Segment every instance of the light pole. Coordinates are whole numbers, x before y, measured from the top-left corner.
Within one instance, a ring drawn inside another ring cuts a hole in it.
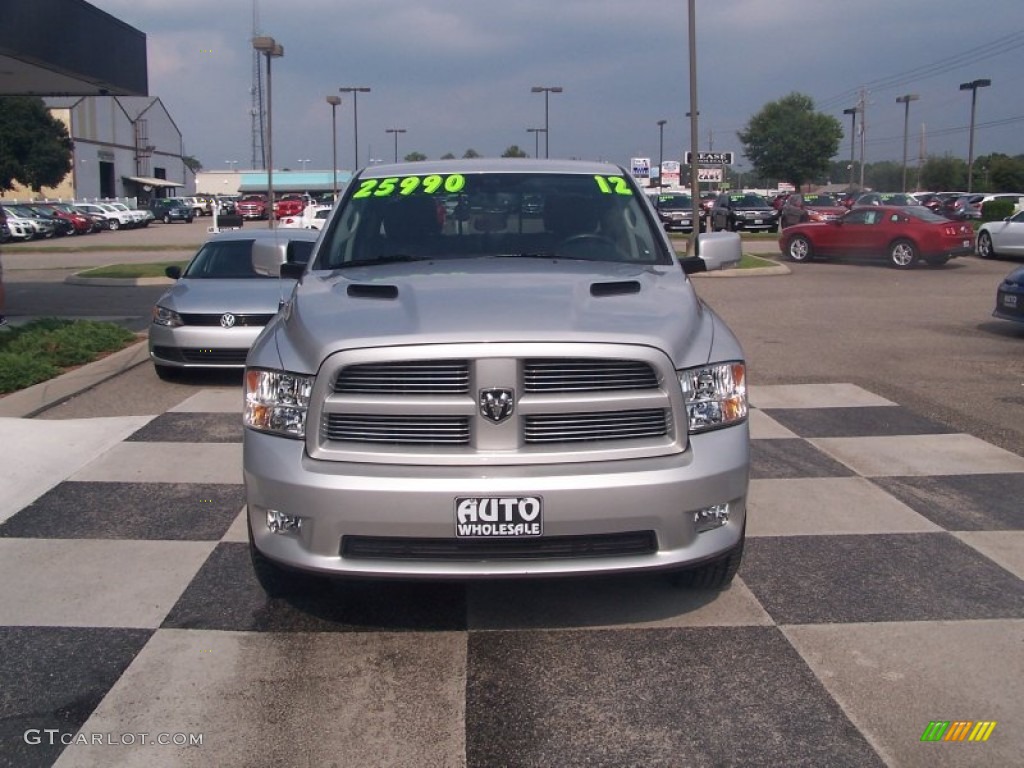
[[[526,128],[527,132],[533,133],[535,136],[535,158],[539,157],[539,135],[545,132],[545,129],[541,128]]]
[[[275,41],[273,37],[265,36],[253,37],[253,46],[256,51],[264,54],[266,58],[267,80],[267,151],[268,191],[268,227],[273,229],[275,222],[273,180],[272,133],[272,98],[271,60],[275,57],[282,57],[284,53],[283,46]]]
[[[549,158],[549,97],[550,93],[563,93],[563,87],[559,86],[535,86],[530,88],[532,93],[544,93],[545,101],[545,122],[544,126],[545,140],[545,158]]]
[[[911,101],[915,101],[919,99],[918,94],[906,94],[896,98],[896,103],[903,103],[905,107],[905,113],[903,143],[902,178],[902,192],[906,193],[907,187],[907,183],[906,179],[907,173],[907,148],[909,120],[909,106]]]
[[[225,160],[225,162],[228,167],[228,171],[230,172],[235,169],[231,166],[237,166],[239,161],[235,160]]]
[[[332,124],[332,167],[333,181],[332,185],[333,195],[333,199],[337,200],[338,195],[337,172],[337,141],[336,118],[336,109],[341,103],[341,97],[334,95],[327,95],[326,102],[331,106]]]
[[[691,140],[691,189],[693,230],[694,234],[691,240],[693,255],[698,255],[698,242],[700,203],[699,172],[698,119],[697,76],[697,70],[695,0],[689,0],[688,7],[689,86],[690,96],[689,103],[690,109],[687,114],[690,120]],[[712,226],[708,220],[708,227],[710,232]]]
[[[969,136],[968,178],[967,187],[968,194],[972,191],[974,146],[975,113],[977,89],[983,87],[987,87],[991,85],[991,79],[977,79],[970,82],[960,84],[959,88],[961,91],[972,90],[971,110]]]
[[[394,162],[397,163],[398,161],[398,135],[401,133],[405,133],[407,129],[401,128],[390,128],[386,129],[386,133],[390,133],[394,134]]]
[[[657,120],[657,124],[659,128],[659,163],[658,167],[659,171],[659,189],[664,188],[663,177],[663,157],[664,153],[663,149],[664,145],[663,139],[664,127],[667,122],[665,119]]]
[[[302,164],[302,170],[305,171],[306,169],[306,164],[310,162],[311,162],[311,160],[307,158],[308,159],[303,159],[301,158],[297,161]]]
[[[843,114],[847,114],[851,115],[851,126],[850,143],[851,147],[850,164],[850,177],[849,186],[851,192],[854,187],[855,150],[856,122],[856,116],[858,112],[858,107],[854,106],[843,110]]]
[[[360,166],[359,162],[358,139],[358,92],[367,93],[371,91],[371,88],[363,86],[349,86],[339,88],[339,93],[351,93],[353,97],[354,119],[354,154],[355,160],[353,172],[357,171]]]

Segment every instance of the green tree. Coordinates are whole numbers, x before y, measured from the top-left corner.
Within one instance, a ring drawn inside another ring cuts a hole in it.
[[[502,153],[501,157],[510,158],[524,158],[528,156],[518,145],[512,144]]]
[[[980,159],[978,164],[982,163],[988,172],[989,187],[994,192],[1016,192],[1024,189],[1024,154],[1013,157],[1002,154],[994,154]],[[976,165],[976,175],[978,169]]]
[[[955,158],[950,155],[939,157],[929,157],[921,167],[920,176],[920,188],[927,190],[958,190],[966,188],[967,167],[965,161],[959,158]]]
[[[474,149],[470,148],[464,152],[463,158],[469,159],[474,158],[478,158],[482,156]]]
[[[407,162],[414,162],[423,161],[428,159],[426,155],[418,151],[414,151],[409,153],[404,156],[404,160]]]
[[[15,182],[23,184],[38,194],[43,186],[57,186],[70,171],[73,146],[65,125],[50,114],[41,98],[28,96],[2,96],[0,100],[0,190],[11,190]]]
[[[758,175],[790,182],[800,189],[805,183],[825,174],[828,170],[830,159],[837,154],[843,133],[841,124],[835,117],[814,111],[814,103],[810,97],[799,93],[792,93],[779,100],[765,105],[737,135],[744,148],[744,154],[751,162]]]
[[[444,160],[448,160],[455,159],[455,155],[450,152],[446,152],[448,153],[443,154],[440,159]]]
[[[203,166],[202,162],[193,156],[186,155],[181,158],[184,164],[193,174],[197,174],[203,170]]]

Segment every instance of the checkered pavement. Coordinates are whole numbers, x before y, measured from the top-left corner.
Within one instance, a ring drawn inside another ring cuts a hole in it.
[[[88,443],[91,419],[59,424],[0,419],[0,444],[35,427],[47,430],[47,444],[74,456],[32,478],[36,492],[0,503],[0,762],[13,766],[685,766],[1007,766],[1024,764],[1024,529],[1024,457],[948,429],[851,384],[752,387],[753,460],[746,556],[736,582],[724,592],[680,591],[658,575],[523,582],[337,585],[291,600],[267,600],[250,573],[244,524],[238,392],[205,388],[161,416],[104,420],[103,441]],[[921,743],[922,732],[932,720],[997,721],[987,743]],[[196,739],[202,744],[153,745],[152,740]]]

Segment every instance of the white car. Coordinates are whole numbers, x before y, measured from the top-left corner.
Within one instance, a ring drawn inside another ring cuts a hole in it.
[[[127,228],[133,226],[135,222],[128,210],[122,211],[115,208],[110,204],[106,203],[83,203],[74,205],[76,208],[83,212],[101,216],[106,219],[110,230],[115,231],[123,227]]]
[[[114,202],[108,205],[121,213],[127,213],[130,218],[131,222],[130,226],[135,227],[141,227],[148,226],[149,221],[152,220],[144,211],[129,208],[126,204]]]
[[[5,206],[3,210],[6,218],[6,222],[11,239],[25,240],[29,240],[35,237],[44,237],[45,233],[42,229],[40,223],[33,218],[27,217],[11,206]],[[49,233],[52,234],[52,228]]]
[[[998,256],[1024,256],[1024,210],[1021,210],[1004,220],[987,222],[981,226],[978,232],[976,251],[979,257],[988,259]]]
[[[295,228],[314,229],[318,230],[322,229],[331,211],[333,206],[320,204],[311,204],[305,207],[301,216],[286,216],[279,220],[278,226],[282,228]]]

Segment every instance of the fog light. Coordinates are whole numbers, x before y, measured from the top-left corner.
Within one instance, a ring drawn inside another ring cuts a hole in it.
[[[711,506],[700,510],[694,513],[694,521],[697,532],[700,533],[715,529],[724,525],[728,522],[730,513],[729,504],[725,503]]]
[[[271,533],[280,534],[293,534],[298,533],[301,527],[302,517],[290,515],[276,510],[267,509],[267,527]]]

